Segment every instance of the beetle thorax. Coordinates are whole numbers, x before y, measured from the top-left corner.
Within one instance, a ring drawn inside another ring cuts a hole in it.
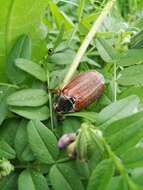
[[[58,98],[57,102],[54,107],[56,112],[61,113],[65,113],[74,111],[74,99],[70,97],[62,95],[61,94]]]

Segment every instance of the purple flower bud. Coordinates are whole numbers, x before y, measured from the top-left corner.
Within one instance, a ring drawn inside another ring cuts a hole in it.
[[[61,149],[65,148],[66,146],[67,145],[74,141],[76,137],[76,134],[74,133],[68,133],[70,134],[65,134],[59,139],[58,143],[58,147]]]

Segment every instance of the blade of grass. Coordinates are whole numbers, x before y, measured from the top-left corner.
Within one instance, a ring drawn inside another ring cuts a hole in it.
[[[106,5],[97,19],[93,24],[93,25],[83,41],[83,42],[80,47],[71,65],[70,66],[68,71],[64,79],[62,84],[59,86],[62,88],[69,82],[76,70],[79,65],[80,62],[87,48],[97,32],[98,32],[101,26],[106,18],[108,14],[111,10],[113,6],[116,1],[117,0],[110,0]]]

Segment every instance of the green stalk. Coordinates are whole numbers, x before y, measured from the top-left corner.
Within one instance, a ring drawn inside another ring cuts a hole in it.
[[[72,161],[72,159],[68,157],[67,157],[57,160],[56,164],[57,163],[64,163]]]
[[[78,15],[78,19],[79,23],[80,23],[82,16],[85,4],[85,0],[80,0],[80,2],[77,13]]]
[[[116,1],[117,0],[110,0],[106,5],[97,19],[93,24],[90,30],[83,41],[83,42],[80,47],[71,65],[70,66],[68,71],[64,79],[62,84],[59,86],[62,88],[69,82],[76,70],[79,65],[80,62],[87,48],[97,32],[98,32],[103,23],[107,17],[107,16],[111,10],[113,6]]]
[[[114,65],[114,77],[113,81],[114,89],[114,102],[118,101],[117,100],[117,66],[115,62]]]
[[[138,186],[132,181],[127,172],[123,164],[122,163],[122,162],[118,156],[116,156],[116,155],[112,150],[111,148],[107,143],[103,137],[102,140],[106,150],[107,150],[108,153],[110,158],[112,159],[114,163],[116,168],[119,172],[123,178],[126,182],[129,188],[129,190],[139,190]]]
[[[16,85],[7,83],[0,83],[0,86],[6,86],[11,88],[20,89],[20,87]]]
[[[96,35],[97,37],[110,38],[114,36],[114,37],[118,37],[119,33],[117,32],[97,32]],[[130,35],[134,33],[131,31],[124,31],[123,34],[126,35]]]
[[[52,132],[54,129],[53,116],[53,105],[52,107],[53,103],[52,105],[52,99],[50,90],[48,90],[48,94],[49,104],[50,116],[51,128]],[[47,79],[48,89],[49,87],[50,82],[49,79],[49,74],[47,70]]]
[[[77,31],[78,26],[77,23],[74,27],[74,28],[71,34],[69,35],[71,36],[68,41],[67,44],[67,48],[69,48],[74,36]]]

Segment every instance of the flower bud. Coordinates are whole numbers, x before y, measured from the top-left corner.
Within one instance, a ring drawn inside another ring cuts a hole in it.
[[[3,159],[0,160],[0,178],[8,175],[14,170],[14,166],[7,160],[3,158]]]
[[[58,147],[61,149],[65,148],[65,147],[75,140],[76,136],[76,133],[68,133],[70,134],[65,134],[59,139],[58,143]]]
[[[69,157],[74,159],[75,157],[76,159],[76,142],[75,141],[73,142],[67,146],[67,153]]]
[[[77,155],[82,162],[83,160],[83,162],[90,158],[97,149],[102,152],[104,152],[104,146],[102,142],[102,133],[101,131],[97,129],[91,124],[87,123],[83,123],[81,126],[81,129],[77,137],[76,142]]]

